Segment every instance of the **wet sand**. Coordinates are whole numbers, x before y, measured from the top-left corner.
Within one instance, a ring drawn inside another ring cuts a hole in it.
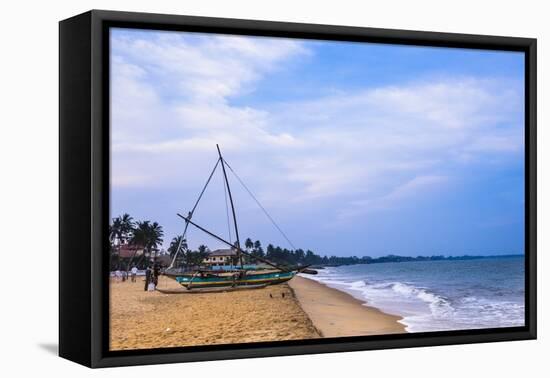
[[[345,292],[338,291],[316,281],[301,277],[296,277],[289,282],[289,286],[293,289],[302,308],[307,314],[315,326],[319,330],[323,337],[337,337],[405,333],[405,326],[398,322],[402,317],[387,314],[373,307],[368,306]]]

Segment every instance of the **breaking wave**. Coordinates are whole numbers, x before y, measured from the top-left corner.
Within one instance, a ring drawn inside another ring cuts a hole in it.
[[[408,332],[421,332],[466,329],[524,326],[524,306],[521,301],[513,300],[507,300],[495,291],[483,296],[472,295],[477,289],[468,291],[468,283],[453,282],[461,290],[449,290],[431,277],[424,285],[401,280],[370,280],[362,277],[372,277],[370,273],[360,274],[357,270],[352,273],[348,272],[343,268],[322,269],[317,276],[306,277],[323,283],[330,287],[346,292],[370,306],[378,308],[387,313],[398,315],[403,318],[400,322],[404,324]]]

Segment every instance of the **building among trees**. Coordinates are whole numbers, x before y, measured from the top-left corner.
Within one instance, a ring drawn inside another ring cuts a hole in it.
[[[232,265],[233,263],[233,259],[237,257],[237,253],[235,249],[218,249],[208,253],[208,255],[203,259],[203,264],[211,266],[215,266]]]

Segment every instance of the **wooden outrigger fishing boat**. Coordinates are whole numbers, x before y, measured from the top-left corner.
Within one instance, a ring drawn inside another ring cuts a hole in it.
[[[219,157],[209,177],[191,211],[185,216],[176,214],[186,222],[182,238],[170,266],[164,274],[174,279],[188,291],[199,292],[214,292],[260,288],[265,286],[279,284],[289,281],[298,273],[316,274],[317,272],[306,267],[289,268],[278,265],[262,257],[252,255],[241,248],[234,204],[227,176],[226,165],[236,175],[236,174],[223,158],[219,146],[216,145]],[[190,224],[220,242],[227,245],[236,251],[237,260],[241,265],[229,271],[198,270],[191,272],[181,272],[173,271],[173,267],[181,248]],[[219,165],[221,165],[224,181],[224,188],[229,199],[233,220],[236,242],[232,243],[226,240],[192,221],[191,219],[214,173]],[[261,270],[245,269],[243,262],[243,256],[249,256],[267,265],[273,269]],[[236,176],[237,178],[287,241],[291,244],[289,240],[265,209],[252,194],[240,179]]]
[[[293,278],[297,271],[281,272],[283,271],[263,273],[259,272],[250,273],[250,271],[243,270],[231,273],[226,275],[205,273],[191,276],[180,276],[176,277],[176,281],[186,288],[189,289],[193,289],[217,287],[235,287],[248,286],[253,287],[270,285],[282,283],[288,281]]]

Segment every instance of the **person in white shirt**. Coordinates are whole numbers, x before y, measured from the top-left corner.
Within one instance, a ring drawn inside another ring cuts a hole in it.
[[[115,281],[118,282],[121,280],[122,274],[120,270],[118,268],[115,272]]]
[[[138,270],[136,266],[133,266],[131,270],[131,282],[136,282],[136,278]]]

